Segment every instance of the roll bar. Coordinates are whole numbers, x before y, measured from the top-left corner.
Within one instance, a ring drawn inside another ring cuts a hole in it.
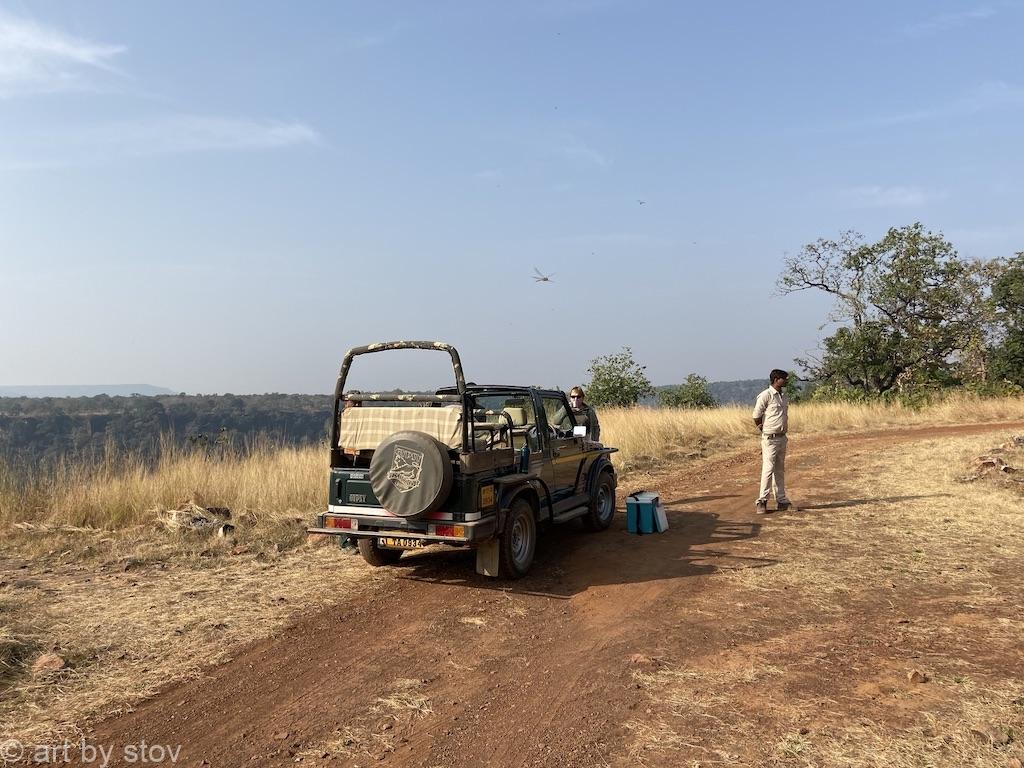
[[[453,345],[435,341],[403,341],[380,342],[352,348],[347,352],[341,365],[335,388],[331,434],[331,446],[332,452],[337,446],[339,427],[339,406],[342,399],[355,402],[389,401],[453,403],[463,403],[467,391],[460,356]],[[400,349],[417,349],[447,352],[451,357],[458,394],[409,394],[357,393],[345,394],[344,387],[353,359],[360,355]],[[463,422],[463,446],[467,437],[467,425]]]

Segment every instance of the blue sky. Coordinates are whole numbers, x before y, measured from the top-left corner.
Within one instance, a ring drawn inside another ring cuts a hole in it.
[[[629,345],[656,384],[679,382],[691,371],[716,379],[759,377],[816,347],[828,307],[820,296],[777,296],[773,287],[784,257],[817,238],[853,228],[872,238],[916,220],[943,232],[966,257],[1002,257],[1024,249],[1021,134],[1024,123],[1024,6],[1019,2],[687,3],[598,0],[474,3],[0,2],[0,385],[147,382],[189,392],[328,392],[347,347],[392,338],[437,338],[458,345],[470,379],[568,387],[585,379],[589,360]],[[442,359],[397,353],[364,369],[360,385],[419,388],[447,382]],[[534,284],[533,267],[555,275],[551,284]]]

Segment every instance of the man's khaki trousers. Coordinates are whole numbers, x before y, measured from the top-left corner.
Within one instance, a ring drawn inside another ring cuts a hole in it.
[[[770,493],[773,493],[777,503],[784,504],[789,503],[785,488],[785,462],[788,438],[785,434],[773,438],[762,437],[762,468],[760,494],[758,498],[758,502],[767,502]]]

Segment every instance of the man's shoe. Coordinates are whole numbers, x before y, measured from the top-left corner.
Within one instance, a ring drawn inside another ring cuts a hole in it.
[[[757,501],[756,504],[756,514],[768,514],[767,503],[763,501]]]
[[[788,511],[791,507],[791,502],[786,502],[777,504],[777,511],[782,512]]]

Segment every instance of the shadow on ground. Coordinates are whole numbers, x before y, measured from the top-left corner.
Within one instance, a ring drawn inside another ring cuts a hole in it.
[[[717,572],[774,565],[775,560],[732,555],[728,544],[756,537],[761,531],[761,522],[724,519],[716,511],[678,508],[685,505],[707,501],[735,498],[735,494],[674,500],[666,503],[670,529],[662,534],[638,536],[627,533],[625,515],[620,511],[608,531],[594,533],[586,531],[578,521],[541,532],[532,572],[522,579],[511,581],[489,579],[475,573],[475,553],[471,550],[441,550],[407,553],[396,567],[401,571],[399,578],[460,587],[473,587],[565,599],[595,586],[648,582],[712,574]]]
[[[841,500],[832,502],[803,504],[799,505],[799,511],[815,511],[862,506],[868,506],[889,503],[894,503],[932,498],[948,498],[951,494],[929,494],[925,495],[912,495],[884,497]]]

